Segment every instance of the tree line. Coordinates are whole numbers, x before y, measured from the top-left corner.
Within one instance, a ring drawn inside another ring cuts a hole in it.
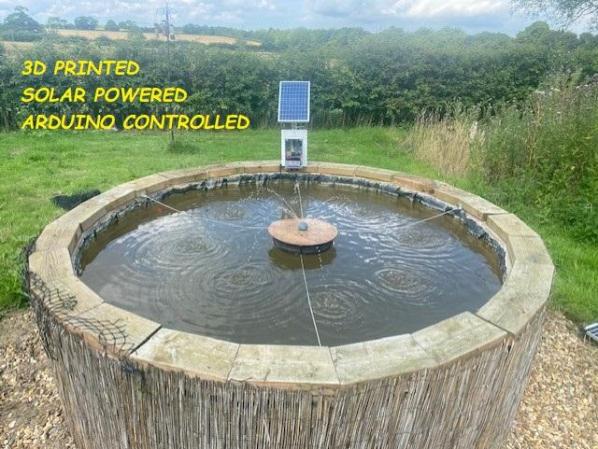
[[[45,26],[39,23],[28,14],[27,8],[21,6],[17,6],[12,13],[6,16],[2,23],[0,23],[0,39],[3,40],[27,42],[32,42],[41,40],[54,31],[61,29],[94,30],[101,29],[108,31],[147,32],[154,32],[163,25],[157,23],[152,26],[141,26],[131,20],[126,20],[116,21],[112,19],[108,19],[104,25],[100,25],[98,19],[92,16],[81,16],[77,17],[71,22],[65,19],[54,16],[48,18]]]

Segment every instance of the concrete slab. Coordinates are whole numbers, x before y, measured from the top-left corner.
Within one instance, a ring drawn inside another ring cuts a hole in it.
[[[161,329],[132,354],[132,359],[165,369],[183,371],[188,375],[202,379],[206,379],[226,381],[239,347],[237,344],[193,334],[167,329]]]
[[[538,235],[531,228],[515,215],[510,213],[506,214],[496,215],[488,217],[488,227],[495,232],[499,237],[505,241],[507,241],[508,237],[521,236],[526,236],[533,237]]]
[[[344,385],[369,381],[400,375],[432,367],[436,363],[433,357],[418,344],[410,334],[402,335],[330,348],[332,356],[340,382]]]
[[[413,338],[426,352],[433,356],[438,364],[448,363],[460,357],[474,353],[496,343],[507,335],[504,331],[469,312],[465,312],[414,333]]]
[[[338,386],[339,382],[329,349],[325,347],[269,345],[242,345],[240,347],[228,380],[239,381],[247,381],[257,385],[275,386],[289,389],[296,388],[307,389],[318,388],[322,386]]]
[[[122,309],[106,303],[102,304],[78,315],[68,323],[70,328],[75,332],[82,334],[86,342],[97,349],[107,351],[117,355],[130,353],[160,328],[159,324]]]
[[[67,277],[75,277],[75,275],[71,260],[71,256],[69,251],[66,247],[64,248],[42,251],[34,251],[29,257],[29,271],[46,281],[50,281]]]
[[[529,322],[548,302],[554,274],[554,266],[550,264],[530,264],[518,261],[513,266],[500,291],[478,310],[476,315],[515,335],[520,334]]]

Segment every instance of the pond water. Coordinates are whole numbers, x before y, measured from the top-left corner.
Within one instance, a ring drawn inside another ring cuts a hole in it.
[[[266,228],[272,221],[302,214],[327,221],[337,226],[338,234],[332,249],[322,254],[304,255],[305,275],[314,317],[323,345],[332,346],[412,332],[462,312],[477,310],[502,286],[498,255],[485,242],[470,234],[465,226],[453,217],[447,216],[416,223],[439,213],[407,198],[373,190],[337,184],[300,183],[301,206],[296,184],[288,180],[260,185],[255,183],[233,184],[208,190],[173,194],[163,201],[182,212],[175,212],[158,204],[133,211],[101,232],[83,251],[81,257],[81,279],[110,303],[155,321],[166,327],[242,343],[308,345],[318,344],[308,302],[300,256],[275,248]]]

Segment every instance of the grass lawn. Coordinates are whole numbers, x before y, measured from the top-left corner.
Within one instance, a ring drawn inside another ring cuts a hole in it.
[[[159,171],[229,161],[275,159],[279,157],[280,134],[279,130],[250,130],[239,132],[214,132],[177,134],[177,146],[168,151],[168,133],[129,132],[22,132],[0,133],[0,282],[0,310],[24,304],[24,297],[21,291],[21,249],[51,221],[65,212],[52,204],[50,198],[57,194],[70,194],[78,191],[96,188],[103,191],[120,183]],[[394,129],[359,129],[319,131],[310,133],[310,159],[373,165],[419,173],[430,176],[435,174],[399,150],[399,144],[404,132]]]
[[[505,203],[501,190],[488,186],[481,186],[477,184],[472,184],[467,180],[456,180],[454,183],[465,189],[471,190],[493,202],[516,214],[541,235],[550,253],[556,268],[556,275],[552,293],[552,307],[561,311],[574,321],[585,324],[598,321],[598,249],[594,243],[588,242],[582,242],[571,236],[567,229],[551,223],[547,223],[534,208],[528,204],[516,203]]]
[[[50,198],[57,194],[70,194],[78,191],[96,188],[103,191],[122,182],[163,170],[199,166],[204,164],[240,160],[277,159],[279,155],[279,130],[252,130],[251,131],[218,133],[214,132],[179,134],[176,145],[169,151],[167,133],[83,132],[79,133],[35,132],[0,133],[0,286],[0,311],[25,303],[21,288],[20,270],[23,262],[20,256],[22,247],[48,223],[64,212],[51,203]],[[595,247],[574,242],[563,229],[537,225],[533,212],[522,206],[510,208],[539,231],[544,238],[558,268],[553,304],[576,320],[582,322],[598,319],[598,304],[594,292],[598,291],[598,252]],[[437,178],[439,174],[400,149],[405,133],[399,129],[377,128],[356,128],[343,130],[318,130],[310,133],[310,159],[368,165],[409,172]],[[473,190],[494,200],[491,190],[468,185],[468,181],[456,179],[455,183]]]

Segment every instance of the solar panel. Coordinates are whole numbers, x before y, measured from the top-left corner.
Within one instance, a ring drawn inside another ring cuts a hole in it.
[[[310,81],[281,81],[279,91],[278,122],[309,122],[310,114],[309,108],[310,102]]]

